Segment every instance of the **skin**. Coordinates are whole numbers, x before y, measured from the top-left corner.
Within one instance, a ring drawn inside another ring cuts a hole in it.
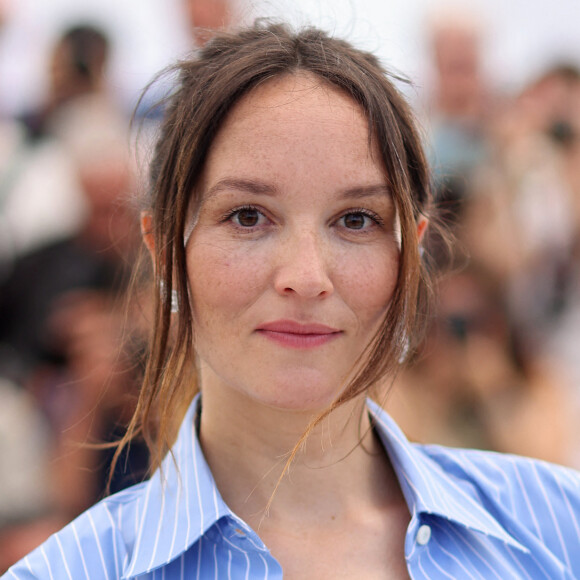
[[[202,362],[202,385],[206,391],[234,390],[246,403],[311,414],[325,409],[338,394],[362,350],[383,320],[396,282],[398,250],[393,231],[395,212],[386,184],[384,172],[369,149],[367,123],[355,104],[348,98],[310,78],[292,77],[266,83],[236,105],[212,145],[200,185],[203,201],[187,250],[187,262],[195,319],[196,348]],[[337,338],[317,349],[284,349],[257,331],[264,323],[281,320],[323,324],[340,332]],[[254,227],[241,227],[239,215],[229,213],[248,206],[243,218],[257,220]],[[347,228],[345,219],[364,221],[361,229]]]
[[[201,444],[223,499],[257,532],[284,568],[285,578],[408,578],[404,558],[404,537],[410,516],[388,458],[372,432],[362,397],[338,408],[312,433],[291,466],[291,474],[279,480],[287,456],[314,417],[324,410],[340,393],[385,314],[396,283],[399,250],[394,232],[395,212],[378,153],[369,148],[367,123],[356,102],[308,74],[272,79],[238,101],[213,141],[199,187],[202,198],[187,245],[187,268],[194,315],[195,344],[199,360],[203,408],[200,431]],[[296,347],[280,342],[261,330],[266,323],[282,320],[323,324],[335,333],[320,344]],[[274,498],[266,515],[264,507]]]

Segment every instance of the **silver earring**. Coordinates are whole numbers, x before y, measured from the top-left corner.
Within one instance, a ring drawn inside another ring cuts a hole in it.
[[[174,288],[170,295],[170,313],[177,313],[179,310],[179,300],[177,292]],[[161,294],[163,299],[165,299],[166,293],[166,288],[165,283],[162,279],[159,284]]]
[[[173,313],[177,313],[179,310],[179,302],[178,295],[176,290],[172,290],[171,293],[171,301],[170,312]]]
[[[398,363],[401,365],[404,364],[409,353],[410,347],[410,342],[408,336],[404,336],[403,341],[400,357],[399,355]]]

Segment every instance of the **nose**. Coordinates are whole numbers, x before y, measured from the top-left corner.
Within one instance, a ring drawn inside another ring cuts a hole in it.
[[[327,241],[315,232],[309,231],[302,231],[289,235],[287,240],[280,245],[278,263],[275,274],[274,286],[277,292],[282,295],[295,295],[305,298],[314,298],[327,296],[333,293],[334,286],[331,278],[330,267],[330,253]]]

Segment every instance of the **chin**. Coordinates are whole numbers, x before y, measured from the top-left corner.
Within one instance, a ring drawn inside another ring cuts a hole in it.
[[[329,384],[328,376],[320,377],[321,373],[314,372],[306,373],[302,372],[284,376],[280,379],[269,382],[266,390],[259,394],[255,393],[255,399],[261,401],[265,406],[280,410],[318,414],[326,410],[339,395],[340,391],[337,386],[342,386],[342,381],[338,380]]]

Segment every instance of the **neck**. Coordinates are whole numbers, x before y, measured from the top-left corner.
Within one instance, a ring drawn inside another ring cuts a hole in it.
[[[361,509],[361,502],[371,505],[386,505],[398,498],[400,491],[389,461],[381,445],[371,429],[364,398],[360,397],[341,406],[313,429],[285,472],[289,455],[318,414],[283,410],[264,407],[231,391],[227,393],[227,405],[213,389],[203,395],[200,435],[201,444],[221,494],[232,510],[250,525],[257,528],[267,520],[271,524],[293,520],[318,522],[347,515]]]

